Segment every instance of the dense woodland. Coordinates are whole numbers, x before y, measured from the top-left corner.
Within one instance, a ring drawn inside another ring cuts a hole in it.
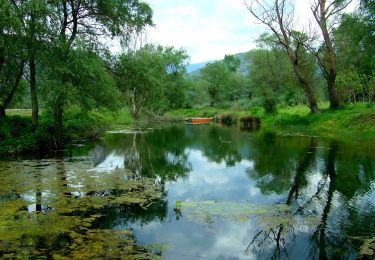
[[[321,112],[320,102],[329,101],[331,109],[338,109],[343,103],[374,102],[375,95],[375,2],[370,0],[362,0],[354,13],[345,13],[345,8],[351,1],[334,1],[314,0],[309,11],[313,13],[315,20],[311,31],[298,31],[291,2],[286,0],[276,0],[269,4],[259,1],[245,1],[244,8],[270,30],[257,39],[257,48],[240,55],[226,55],[223,60],[208,63],[203,69],[188,74],[185,69],[189,63],[189,54],[183,49],[146,43],[142,39],[148,27],[153,26],[152,10],[147,3],[136,0],[123,1],[107,0],[90,1],[86,0],[20,0],[12,1],[2,0],[0,4],[0,98],[0,141],[13,136],[8,130],[11,120],[6,114],[6,108],[32,108],[31,127],[26,130],[35,133],[39,139],[49,140],[51,146],[61,148],[64,142],[64,121],[69,110],[76,109],[86,112],[101,109],[113,111],[126,107],[134,118],[162,116],[166,111],[180,108],[215,107],[238,110],[263,109],[267,113],[276,113],[278,107],[306,104],[313,114]],[[110,40],[121,42],[122,49],[121,53],[111,53],[106,43]]]

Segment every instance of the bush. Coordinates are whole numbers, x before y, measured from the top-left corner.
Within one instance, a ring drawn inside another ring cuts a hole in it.
[[[242,129],[253,130],[257,130],[259,129],[261,125],[261,121],[259,117],[251,116],[243,116],[245,117],[241,117],[239,121],[240,121],[240,126]]]
[[[265,111],[266,114],[272,114],[277,113],[277,99],[273,98],[268,98],[264,100],[263,107]]]
[[[218,115],[215,119],[216,121],[225,125],[233,125],[237,124],[237,116],[233,114],[220,114],[222,115]]]

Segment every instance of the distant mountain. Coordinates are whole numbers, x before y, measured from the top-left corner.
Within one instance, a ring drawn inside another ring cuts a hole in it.
[[[248,70],[249,60],[246,58],[247,54],[248,53],[239,53],[233,55],[240,59],[241,63],[238,72],[242,74],[247,74]],[[191,64],[186,68],[188,74],[194,74],[198,73],[198,71],[205,67],[208,63],[213,62],[214,62],[212,59],[211,61],[207,61],[199,63]]]
[[[191,73],[195,71],[199,70],[206,66],[209,62],[212,62],[210,61],[206,61],[204,62],[192,64],[189,64],[186,69],[187,69],[187,73]]]

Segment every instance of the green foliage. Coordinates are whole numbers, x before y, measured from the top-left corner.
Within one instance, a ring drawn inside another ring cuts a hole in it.
[[[225,66],[226,66],[228,70],[233,72],[237,72],[241,63],[240,59],[236,57],[233,55],[225,55],[223,62]]]
[[[126,54],[122,54],[119,58],[117,63],[115,66],[115,72],[117,83],[129,107],[134,118],[138,118],[144,108],[152,112],[164,111],[166,109],[167,103],[164,92],[163,81],[166,76],[166,71],[164,65],[163,59],[159,52],[158,47],[147,45],[146,46],[137,51],[131,51]]]
[[[206,65],[201,71],[201,75],[203,80],[207,81],[207,91],[210,97],[210,102],[211,106],[217,105],[220,100],[221,102],[224,89],[224,88],[228,81],[229,72],[225,65],[221,62],[214,62]]]
[[[225,125],[233,125],[237,124],[238,119],[236,114],[221,114],[215,117],[216,121]]]
[[[54,147],[53,131],[54,125],[54,119],[51,110],[44,110],[40,117],[40,125],[37,130],[33,129],[30,118],[31,114],[30,111],[20,110],[8,111],[9,116],[5,118],[0,119],[0,154],[10,155],[13,154],[22,154],[34,152],[38,152],[42,154],[49,152],[50,149]],[[127,109],[122,109],[116,112],[112,112],[104,109],[87,111],[79,108],[72,108],[65,111],[63,129],[65,133],[65,141],[69,142],[73,140],[78,140],[96,138],[102,134],[106,128],[127,125],[133,124],[133,120]]]
[[[275,98],[266,98],[264,101],[263,107],[265,111],[266,114],[272,114],[277,113],[277,106],[278,100]]]
[[[272,49],[258,49],[249,52],[248,56],[250,61],[249,70],[250,92],[253,94],[251,98],[265,98],[265,104],[267,99],[271,100],[277,97],[281,102],[294,103],[300,103],[303,96],[300,90],[291,65],[287,55],[282,51],[273,47]]]

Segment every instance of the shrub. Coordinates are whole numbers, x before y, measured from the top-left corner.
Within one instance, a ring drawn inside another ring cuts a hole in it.
[[[240,121],[240,126],[242,129],[253,130],[257,130],[259,129],[261,125],[261,121],[259,117],[251,116],[243,116],[245,117],[241,117],[239,121]]]
[[[266,114],[272,114],[277,113],[277,99],[273,98],[268,98],[264,100],[263,107],[265,111]]]
[[[233,125],[237,123],[237,116],[233,114],[223,114],[219,115],[215,118],[217,122],[221,123],[225,125]]]

